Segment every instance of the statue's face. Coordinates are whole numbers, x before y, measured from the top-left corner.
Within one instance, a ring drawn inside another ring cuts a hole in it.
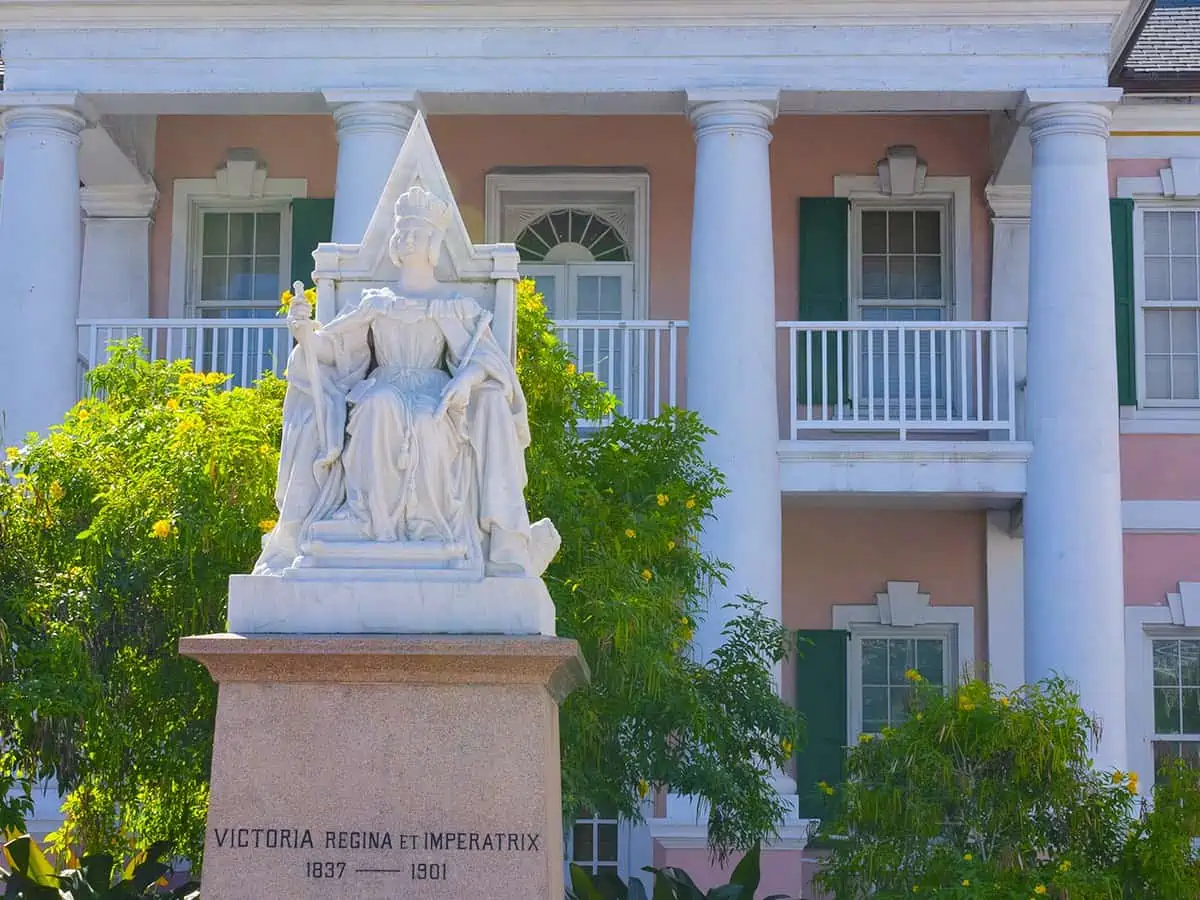
[[[403,266],[421,267],[434,265],[436,261],[437,243],[432,229],[415,225],[401,224],[393,235],[390,246],[392,258],[396,265]]]

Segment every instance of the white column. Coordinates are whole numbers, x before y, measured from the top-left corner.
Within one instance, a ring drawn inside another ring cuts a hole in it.
[[[153,184],[85,187],[80,194],[85,215],[79,318],[122,318],[149,316],[150,227],[158,193]]]
[[[4,137],[4,182],[0,223],[0,310],[5,326],[0,331],[0,411],[4,443],[20,443],[28,431],[42,431],[58,420],[77,399],[78,375],[76,324],[79,297],[81,222],[78,146],[85,119],[71,107],[73,95],[35,98],[41,102],[62,100],[62,105],[24,105],[9,108],[0,118],[0,130]]]
[[[324,95],[331,108],[337,129],[338,153],[332,240],[339,243],[360,243],[364,233],[420,104],[416,93],[341,90],[326,91]]]
[[[1082,99],[1056,91],[1029,92],[1025,123],[1030,126],[1033,149],[1028,352],[1029,393],[1027,402],[1029,435],[1033,443],[1024,513],[1026,677],[1034,681],[1055,672],[1077,683],[1084,708],[1099,718],[1105,732],[1095,758],[1099,766],[1125,766],[1125,737],[1122,538],[1115,328],[1106,144],[1116,91],[1102,90]]]
[[[745,592],[764,602],[767,615],[781,619],[781,526],[775,308],[775,280],[769,154],[770,127],[776,115],[776,95],[751,95],[723,94],[708,96],[689,95],[689,116],[695,128],[696,157],[687,348],[687,403],[716,434],[705,443],[707,459],[724,473],[730,494],[718,502],[704,533],[704,550],[732,566],[726,587],[713,589],[706,620],[697,628],[696,647],[705,656],[721,644],[721,631],[731,615],[723,606]]]

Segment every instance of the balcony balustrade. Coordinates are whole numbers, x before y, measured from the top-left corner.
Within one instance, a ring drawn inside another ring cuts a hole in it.
[[[855,322],[782,322],[778,324],[782,440],[789,441],[870,437],[907,441],[929,439],[1015,441],[1021,437],[1025,324],[997,322]],[[607,384],[620,403],[619,412],[641,422],[671,406],[686,406],[685,370],[687,322],[662,320],[622,321],[557,321],[555,329],[580,369]],[[231,373],[230,387],[249,386],[266,371],[282,376],[291,344],[284,321],[205,319],[80,320],[80,362],[82,372],[107,359],[109,343],[139,336],[149,359],[190,359],[198,371]]]

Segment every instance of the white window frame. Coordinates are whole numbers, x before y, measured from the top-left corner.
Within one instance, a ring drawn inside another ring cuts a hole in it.
[[[168,314],[172,319],[198,315],[198,306],[202,233],[200,226],[202,212],[282,212],[280,239],[281,285],[287,286],[290,272],[291,232],[291,200],[308,196],[307,178],[281,179],[266,177],[257,196],[232,196],[225,179],[175,179],[173,186]]]
[[[564,857],[564,879],[570,885],[570,870],[574,826],[596,821],[605,823],[617,821],[617,858],[616,873],[627,885],[631,878],[640,877],[645,878],[642,871],[643,867],[652,864],[651,840],[648,822],[653,814],[653,804],[643,800],[642,809],[644,820],[636,824],[627,819],[611,819],[582,817],[572,821],[566,830],[563,843]]]
[[[1134,325],[1138,407],[1147,410],[1169,410],[1174,414],[1192,412],[1200,416],[1200,399],[1151,399],[1146,396],[1146,383],[1145,316],[1147,308],[1145,278],[1145,232],[1144,215],[1147,211],[1158,212],[1168,212],[1174,210],[1200,212],[1200,199],[1176,201],[1165,198],[1155,200],[1135,200],[1133,219],[1133,257],[1135,321]],[[1178,307],[1200,310],[1200,300],[1194,307]],[[1154,308],[1170,308],[1158,306]]]
[[[1167,594],[1167,606],[1130,606],[1125,609],[1126,705],[1127,749],[1128,769],[1139,774],[1138,791],[1144,797],[1151,797],[1155,781],[1153,743],[1158,737],[1154,722],[1153,641],[1165,639],[1200,640],[1200,625],[1193,603],[1184,603],[1182,597],[1185,591],[1196,586],[1180,585],[1180,592]]]
[[[631,318],[636,320],[648,317],[649,302],[650,254],[649,235],[650,213],[650,183],[648,174],[640,172],[580,172],[561,173],[489,173],[485,179],[485,242],[494,244],[503,240],[502,231],[503,213],[511,194],[538,195],[538,205],[545,205],[547,211],[565,206],[582,209],[598,209],[606,204],[602,202],[581,203],[558,198],[571,194],[582,194],[617,197],[632,198],[632,219],[629,245],[633,274],[630,285],[632,291]]]
[[[888,581],[886,591],[875,594],[875,603],[870,605],[836,605],[832,607],[833,629],[850,632],[850,645],[847,657],[847,742],[852,745],[857,742],[862,726],[862,656],[861,639],[866,638],[943,638],[946,642],[943,651],[949,658],[944,681],[948,690],[958,684],[961,673],[975,671],[975,609],[970,606],[934,606],[930,594],[921,592],[919,583]]]
[[[850,200],[850,260],[848,313],[851,321],[861,321],[863,308],[939,308],[944,310],[943,321],[951,321],[957,318],[955,286],[953,280],[953,208],[949,199],[930,200],[923,197],[899,200],[881,195],[877,198],[857,197]],[[914,299],[906,301],[900,299],[866,302],[862,292],[862,215],[864,211],[904,212],[933,211],[940,213],[942,272],[942,302],[936,305]]]
[[[1176,402],[1170,405],[1147,405],[1145,396],[1144,347],[1144,233],[1142,213],[1145,209],[1200,208],[1200,197],[1177,196],[1174,192],[1173,166],[1160,171],[1160,176],[1118,178],[1116,197],[1134,200],[1133,243],[1134,290],[1134,332],[1137,380],[1137,407],[1121,407],[1120,433],[1153,434],[1200,434],[1200,403],[1193,401]]]
[[[228,214],[247,213],[265,214],[276,213],[280,215],[279,292],[290,288],[291,218],[291,200],[264,200],[253,203],[246,202],[226,203],[198,200],[191,205],[192,218],[189,223],[188,278],[185,306],[185,316],[200,318],[202,309],[207,306],[201,302],[202,261],[203,257],[203,216],[208,213]],[[207,308],[265,308],[266,304],[247,301],[218,304],[208,304]]]
[[[949,271],[944,274],[943,291],[946,295],[946,321],[970,321],[973,317],[971,208],[971,178],[966,176],[925,176],[921,191],[911,196],[897,196],[884,191],[878,175],[837,175],[834,179],[834,196],[847,198],[850,202],[849,268],[848,279],[850,290],[849,314],[852,320],[856,317],[860,306],[857,287],[860,277],[861,239],[856,208],[943,209],[943,264]]]
[[[850,640],[848,654],[848,676],[847,683],[849,695],[848,740],[852,746],[864,732],[863,725],[864,708],[862,700],[863,682],[862,659],[862,642],[866,639],[935,639],[943,641],[943,686],[948,690],[953,689],[958,683],[957,650],[957,627],[949,624],[908,627],[860,624],[850,626]]]

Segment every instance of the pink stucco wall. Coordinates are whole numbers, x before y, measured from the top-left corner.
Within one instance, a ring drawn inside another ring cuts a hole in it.
[[[1123,435],[1121,439],[1122,497],[1127,500],[1200,500],[1200,435]]]
[[[1109,170],[1110,196],[1116,197],[1118,193],[1118,179],[1128,177],[1147,177],[1158,176],[1161,169],[1169,166],[1169,160],[1161,159],[1137,158],[1139,159],[1109,159]]]
[[[864,509],[811,508],[785,502],[783,513],[783,623],[790,629],[831,629],[833,605],[868,605],[875,602],[875,594],[885,590],[887,581],[916,581],[930,596],[932,605],[973,606],[976,611],[975,657],[978,662],[986,661],[986,513],[980,510]],[[787,665],[783,675],[784,696],[790,699],[794,692],[792,666]]]
[[[682,116],[537,117],[439,116],[430,119],[430,128],[470,231],[482,240],[485,174],[496,167],[547,166],[572,167],[637,167],[649,171],[651,183],[650,310],[655,318],[686,318],[695,145],[689,125]],[[990,236],[983,188],[988,175],[988,136],[985,116],[822,116],[780,118],[771,147],[777,279],[776,307],[779,319],[795,318],[797,289],[797,197],[832,195],[835,174],[871,174],[889,145],[913,143],[927,162],[929,175],[969,175],[972,179],[974,314],[987,318]],[[325,116],[198,117],[163,116],[158,120],[156,177],[162,196],[152,238],[152,310],[165,313],[169,275],[172,187],[176,178],[209,178],[230,147],[253,147],[266,162],[271,177],[307,177],[309,196],[333,196],[337,149],[332,120]]]
[[[1124,538],[1124,575],[1126,604],[1132,606],[1153,606],[1166,604],[1165,594],[1176,592],[1180,581],[1200,581],[1200,534],[1155,534],[1125,533]]]

